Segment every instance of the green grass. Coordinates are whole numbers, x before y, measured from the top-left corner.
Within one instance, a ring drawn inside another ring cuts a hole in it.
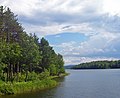
[[[71,73],[63,73],[58,76],[49,76],[49,79],[53,79],[57,78],[64,77],[70,74]]]
[[[9,83],[1,82],[0,83],[0,94],[3,95],[8,95],[13,94],[22,93],[30,91],[41,90],[51,88],[57,86],[58,83],[54,80],[49,79],[45,79],[43,80],[36,81],[22,82],[16,82],[12,83],[8,82]]]
[[[36,74],[35,73],[31,73],[30,75],[29,73],[29,76],[28,80],[30,81],[25,82],[21,81],[20,83],[20,81],[18,82],[12,81],[14,82],[6,82],[8,83],[1,81],[0,82],[0,95],[8,95],[22,93],[33,91],[40,90],[48,89],[54,87],[58,85],[59,83],[59,82],[54,80],[57,78],[63,77],[69,74],[67,73],[63,73],[58,76],[49,76],[49,74],[47,73],[41,73],[41,74],[36,76]],[[38,78],[36,80],[35,76],[36,77]]]

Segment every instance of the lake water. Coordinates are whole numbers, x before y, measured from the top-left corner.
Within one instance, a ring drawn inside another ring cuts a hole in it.
[[[102,70],[67,70],[70,74],[71,75],[64,77],[66,78],[61,78],[59,81],[61,82],[59,86],[48,90],[35,92],[28,93],[11,96],[4,96],[0,98],[120,98],[120,69],[104,69]]]

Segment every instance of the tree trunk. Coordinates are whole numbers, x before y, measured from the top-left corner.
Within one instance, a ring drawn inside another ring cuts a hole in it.
[[[12,83],[13,79],[13,66],[14,65],[10,64],[10,80]]]
[[[8,63],[7,68],[7,83],[10,79],[10,63]]]
[[[17,64],[17,81],[19,81],[19,61]]]
[[[28,71],[26,71],[25,83],[26,82],[27,82],[28,75]]]

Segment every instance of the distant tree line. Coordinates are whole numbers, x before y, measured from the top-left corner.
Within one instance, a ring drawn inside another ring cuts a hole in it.
[[[10,9],[6,7],[0,6],[0,79],[6,81],[20,81],[20,79],[23,75],[24,77],[23,81],[27,81],[30,73],[34,73],[38,74],[46,71],[51,75],[60,75],[60,74],[65,72],[64,67],[63,68],[64,63],[62,55],[55,53],[55,52],[51,46],[50,46],[48,41],[46,39],[42,38],[41,40],[34,34],[32,34],[28,35],[24,30],[20,23],[18,21],[17,17]]]
[[[96,61],[84,63],[79,64],[72,67],[72,69],[107,69],[120,68],[120,60],[114,61],[110,61],[104,60],[106,61]]]

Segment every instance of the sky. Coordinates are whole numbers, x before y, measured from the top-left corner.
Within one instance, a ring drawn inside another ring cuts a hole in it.
[[[10,8],[14,13],[18,15],[19,22],[21,23],[27,33],[36,33],[36,34],[39,38],[44,37],[49,41],[50,45],[54,48],[56,52],[62,54],[64,58],[65,64],[66,65],[70,65],[93,61],[102,60],[116,60],[120,59],[120,5],[120,0],[0,0],[0,5],[6,6]]]

